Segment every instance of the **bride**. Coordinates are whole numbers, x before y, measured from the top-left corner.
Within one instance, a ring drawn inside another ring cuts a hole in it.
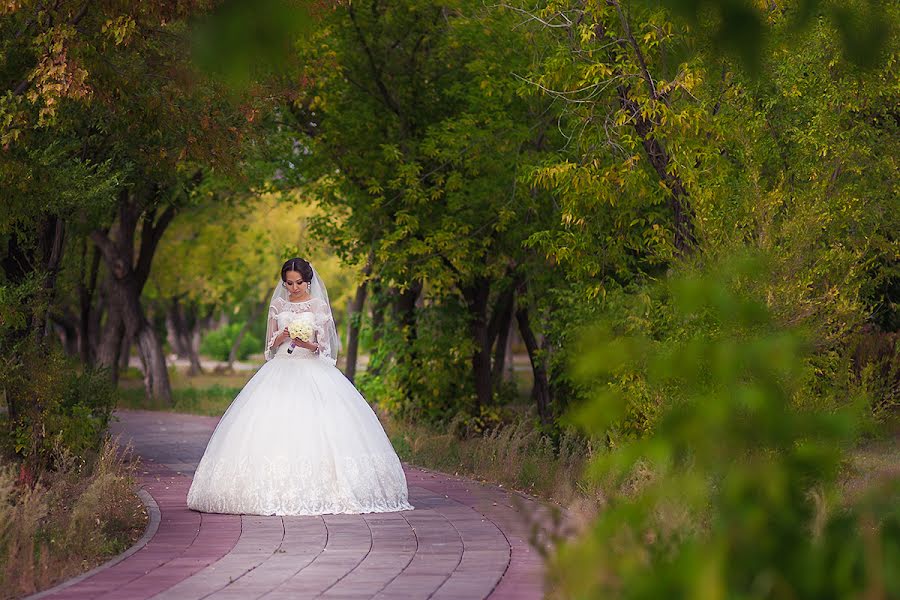
[[[335,366],[339,343],[325,287],[309,262],[295,257],[284,263],[270,306],[264,364],[240,392],[220,420],[198,465],[187,498],[188,508],[205,512],[266,515],[307,515],[382,512],[409,510],[407,483],[400,462],[374,412],[362,396]],[[296,323],[305,321],[306,332],[291,338],[304,328]]]

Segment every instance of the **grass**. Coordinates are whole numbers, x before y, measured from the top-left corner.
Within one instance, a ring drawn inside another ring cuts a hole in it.
[[[385,415],[380,415],[393,445],[402,461],[444,472],[502,485],[565,506],[577,503],[587,495],[593,496],[595,492],[581,483],[581,474],[591,449],[581,437],[563,434],[558,449],[527,420],[522,420],[503,426],[484,436],[460,440],[455,435],[423,425],[393,419]]]
[[[232,373],[226,374],[206,373],[191,377],[171,368],[170,374],[173,396],[173,405],[151,402],[146,399],[140,373],[130,373],[120,381],[119,396],[117,403],[117,408],[149,410],[158,410],[212,416],[221,415],[254,373]]]
[[[841,479],[841,491],[845,501],[851,502],[864,496],[872,491],[886,488],[886,484],[893,482],[900,482],[900,430],[894,433],[886,433],[885,437],[873,440],[863,444],[850,453],[845,461]]]
[[[43,475],[32,489],[18,482],[15,466],[0,459],[0,599],[15,598],[36,592],[95,567],[134,544],[146,528],[148,517],[142,504],[133,491],[134,464],[128,462],[112,440],[107,440],[98,455],[87,463],[62,454],[57,458],[57,470]]]

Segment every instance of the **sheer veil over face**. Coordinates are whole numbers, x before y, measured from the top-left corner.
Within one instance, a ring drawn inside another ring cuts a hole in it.
[[[266,335],[264,348],[266,360],[271,360],[278,349],[273,347],[273,343],[279,332],[277,321],[277,315],[289,308],[294,312],[313,312],[316,334],[316,340],[320,348],[319,356],[333,365],[336,363],[340,347],[340,340],[337,334],[326,286],[314,268],[311,264],[313,275],[310,286],[310,300],[300,303],[291,303],[287,290],[280,281],[276,284],[270,301]]]

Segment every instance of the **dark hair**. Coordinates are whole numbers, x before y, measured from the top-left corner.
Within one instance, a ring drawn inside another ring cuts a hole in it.
[[[304,281],[311,282],[313,278],[313,269],[309,262],[300,258],[291,258],[284,263],[281,269],[281,277],[282,281],[286,281],[286,273],[290,271],[299,272]]]

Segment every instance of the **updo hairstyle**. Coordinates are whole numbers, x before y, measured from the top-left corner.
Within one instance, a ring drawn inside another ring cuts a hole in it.
[[[301,258],[291,258],[284,263],[281,269],[281,278],[283,282],[286,281],[286,273],[291,271],[298,272],[302,277],[304,282],[312,282],[313,276],[313,269],[309,262]]]

